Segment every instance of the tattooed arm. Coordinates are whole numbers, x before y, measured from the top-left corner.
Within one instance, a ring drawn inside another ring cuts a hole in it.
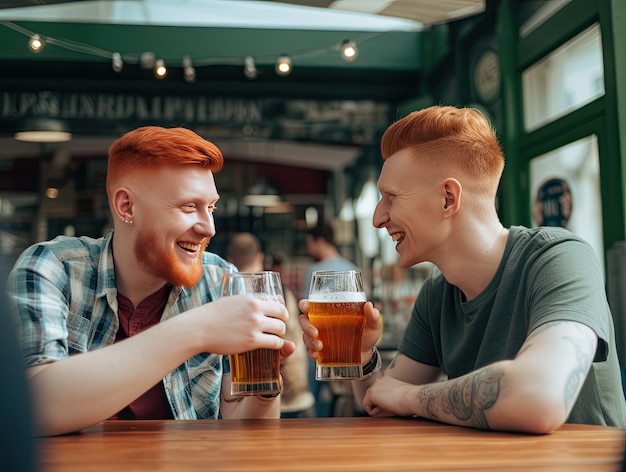
[[[569,321],[556,321],[542,325],[529,335],[515,359],[500,361],[455,379],[421,385],[414,381],[414,372],[422,370],[425,366],[400,354],[381,378],[377,379],[364,395],[363,406],[371,416],[418,416],[457,425],[496,430],[529,432],[542,434],[551,432],[565,422],[581,388],[592,363],[598,342],[595,333],[585,325]]]

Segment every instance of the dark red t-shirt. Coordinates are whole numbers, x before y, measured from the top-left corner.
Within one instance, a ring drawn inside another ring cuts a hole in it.
[[[130,300],[118,292],[118,312],[120,324],[116,337],[117,342],[139,333],[159,323],[170,292],[170,286],[166,284],[163,288],[146,298],[135,308]],[[109,419],[172,419],[173,415],[164,391],[163,383],[159,381],[158,383],[115,415]]]

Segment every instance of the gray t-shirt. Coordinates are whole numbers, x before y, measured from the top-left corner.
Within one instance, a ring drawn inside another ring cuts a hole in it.
[[[621,384],[612,317],[607,301],[602,270],[591,247],[584,240],[561,228],[527,228],[516,226],[511,228],[502,261],[493,279],[481,294],[466,303],[460,290],[446,281],[439,269],[435,268],[421,290],[399,349],[401,353],[418,362],[439,367],[450,378],[456,378],[495,362],[514,358],[530,332],[542,324],[557,320],[577,321],[590,327],[599,337],[598,348],[591,369],[567,422],[626,427],[626,404]]]

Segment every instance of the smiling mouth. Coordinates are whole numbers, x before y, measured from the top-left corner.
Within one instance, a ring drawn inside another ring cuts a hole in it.
[[[182,249],[189,253],[193,253],[197,252],[201,249],[202,245],[201,244],[185,242],[181,242],[176,244]]]

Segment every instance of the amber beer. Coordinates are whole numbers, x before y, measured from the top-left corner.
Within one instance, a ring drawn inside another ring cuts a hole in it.
[[[236,395],[250,395],[280,393],[281,389],[280,380],[280,351],[271,349],[261,348],[228,356],[231,367],[231,394]],[[280,303],[284,305],[284,299],[281,297],[273,296],[263,293],[255,293],[251,294],[257,298],[269,300]]]
[[[280,369],[280,350],[260,348],[241,353],[230,354],[229,358],[231,374],[231,395],[264,395],[277,394],[281,392]],[[225,274],[223,282],[222,295],[227,296],[238,294],[248,294],[258,298],[285,304],[280,276],[277,272],[266,271],[262,272],[242,272]]]
[[[334,380],[356,378],[362,377],[361,354],[361,340],[365,321],[363,313],[363,309],[366,299],[364,292],[336,292],[332,293],[311,295],[309,301],[309,309],[308,316],[311,322],[319,330],[319,338],[323,344],[323,348],[318,354],[316,365],[316,379],[321,380]]]
[[[261,392],[264,394],[279,393],[281,391],[280,384],[280,350],[275,350],[262,348],[229,356],[231,367],[232,382],[231,387],[231,393],[234,395],[255,395]]]

